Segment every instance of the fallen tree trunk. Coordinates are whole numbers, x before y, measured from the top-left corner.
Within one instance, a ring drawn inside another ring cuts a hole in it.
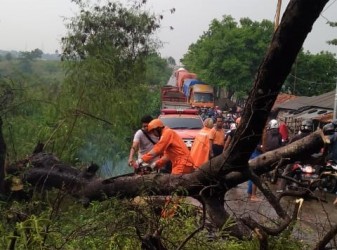
[[[56,188],[65,190],[68,193],[79,199],[87,206],[91,200],[104,200],[110,197],[121,197],[132,198],[141,195],[169,195],[173,192],[180,194],[176,190],[181,190],[180,195],[188,195],[204,201],[206,209],[211,216],[211,220],[217,228],[221,228],[223,224],[230,216],[224,208],[223,198],[226,191],[237,185],[246,181],[253,176],[245,171],[234,171],[224,176],[220,176],[215,179],[207,174],[210,167],[214,171],[222,166],[213,163],[222,158],[215,159],[210,162],[191,174],[181,175],[157,174],[120,176],[107,179],[100,178],[94,174],[98,168],[96,165],[90,165],[82,171],[62,162],[56,157],[50,154],[42,153],[36,153],[27,159],[19,164],[19,168],[12,167],[12,172],[24,172],[23,180],[33,186],[42,189]],[[264,154],[256,158],[243,167],[245,169],[252,169],[258,176],[270,171],[276,166],[278,161],[283,158],[291,158],[296,159],[302,156],[309,155],[323,147],[324,143],[321,131],[316,132],[292,144]],[[277,199],[271,194],[265,195],[277,213],[282,218],[283,222],[279,229],[270,229],[266,231],[274,234],[287,227],[292,218],[281,208]],[[232,234],[239,238],[250,236],[250,233],[239,220],[237,224],[231,227]],[[251,219],[243,218],[243,222],[248,223],[250,226],[255,224]],[[25,169],[21,168],[28,165],[31,167]]]
[[[94,165],[89,166],[83,171],[61,162],[58,158],[50,154],[42,153],[36,153],[26,160],[31,167],[24,171],[24,180],[34,186],[39,186],[45,189],[56,188],[62,189],[67,189],[69,193],[77,197],[81,197],[88,201],[95,200],[101,200],[115,196],[132,198],[143,194],[164,195],[168,195],[179,189],[191,196],[198,196],[200,192],[204,187],[213,185],[212,183],[224,182],[227,188],[229,189],[248,180],[248,175],[244,172],[238,171],[234,171],[224,176],[211,177],[207,174],[212,171],[216,172],[222,167],[215,163],[221,159],[221,157],[212,160],[196,171],[190,174],[180,175],[158,174],[122,176],[105,179],[100,178],[94,175],[98,167]],[[324,146],[324,142],[321,131],[317,131],[312,134],[287,146],[263,154],[247,163],[243,168],[251,168],[257,175],[261,175],[272,170],[280,159],[285,158],[299,159],[299,157],[308,156],[314,152],[316,152]],[[25,165],[20,162],[20,166]],[[17,170],[19,172],[24,170]]]

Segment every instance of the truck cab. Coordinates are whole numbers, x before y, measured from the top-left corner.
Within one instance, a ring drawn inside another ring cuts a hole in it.
[[[214,100],[213,87],[209,85],[203,84],[196,84],[191,87],[189,100],[192,107],[209,108],[213,108],[214,106]]]
[[[200,115],[198,115],[198,110],[194,109],[162,109],[161,114],[158,118],[164,123],[164,125],[174,130],[181,137],[188,149],[191,149],[193,143],[195,138],[198,133],[203,127],[203,121]]]
[[[184,81],[183,88],[184,95],[187,97],[188,102],[192,107],[201,108],[213,108],[214,106],[214,91],[213,86],[212,86],[201,81],[197,79],[188,79]]]

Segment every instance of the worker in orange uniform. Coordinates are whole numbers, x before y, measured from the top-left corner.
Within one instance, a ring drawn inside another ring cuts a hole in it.
[[[223,117],[222,116],[216,118],[216,123],[214,127],[211,130],[209,134],[210,144],[211,145],[210,150],[210,156],[213,157],[214,157],[221,154],[222,153],[224,149],[225,139],[225,131],[223,127],[224,123],[223,121]]]
[[[196,136],[190,152],[192,158],[194,162],[196,168],[200,167],[203,163],[207,162],[210,158],[210,147],[211,147],[209,139],[209,134],[211,130],[213,127],[213,122],[212,118],[206,118],[203,123],[204,127],[199,132]]]
[[[165,163],[170,159],[172,163],[172,174],[185,174],[193,172],[194,168],[194,164],[189,151],[185,144],[176,132],[169,128],[164,126],[164,125],[160,119],[153,119],[148,125],[148,131],[152,133],[156,136],[160,138],[156,145],[155,144],[151,151],[143,155],[138,163],[144,162],[148,162],[155,157],[159,155],[163,155],[164,156],[150,166],[154,169],[158,169],[164,166]]]

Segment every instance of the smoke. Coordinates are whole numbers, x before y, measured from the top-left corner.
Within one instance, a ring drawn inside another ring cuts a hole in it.
[[[104,178],[112,177],[129,173],[133,172],[133,169],[128,166],[128,163],[126,158],[121,160],[115,161],[109,160],[104,163],[100,168],[99,173],[100,176]]]

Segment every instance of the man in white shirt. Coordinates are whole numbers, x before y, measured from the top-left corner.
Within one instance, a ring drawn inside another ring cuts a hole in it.
[[[134,166],[136,164],[134,160],[134,156],[137,152],[137,159],[139,159],[145,154],[150,151],[153,147],[158,141],[159,138],[154,135],[152,134],[154,133],[148,133],[148,125],[153,119],[150,115],[146,115],[141,118],[142,128],[140,129],[135,133],[132,145],[129,156],[128,163],[130,167]],[[159,159],[159,157],[155,157],[157,158],[151,160],[150,164],[155,161]]]

